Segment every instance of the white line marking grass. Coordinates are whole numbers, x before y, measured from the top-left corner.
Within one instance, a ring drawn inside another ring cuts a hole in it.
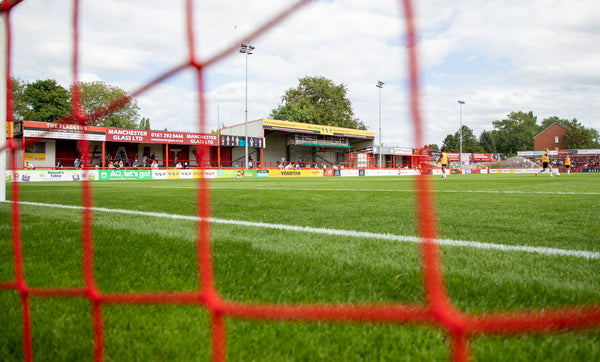
[[[421,243],[422,239],[418,237],[355,231],[324,228],[318,228],[280,224],[209,218],[208,221],[214,224],[221,224],[272,229],[320,234],[338,236],[375,239],[402,242]],[[560,249],[543,247],[517,246],[459,240],[445,239],[436,239],[436,243],[443,246],[464,247],[481,249],[532,253],[536,254],[552,256],[566,256],[590,259],[600,259],[600,252]],[[114,213],[139,216],[145,216],[169,219],[181,220],[198,221],[202,219],[197,216],[192,216],[162,213],[147,212],[132,210],[92,207],[91,210],[98,212]],[[23,205],[79,210],[83,210],[82,206],[26,202],[22,201],[18,204]],[[5,201],[10,203],[13,201]]]

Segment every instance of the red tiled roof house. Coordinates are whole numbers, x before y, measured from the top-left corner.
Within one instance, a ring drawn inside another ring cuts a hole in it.
[[[534,150],[539,151],[544,150],[546,147],[550,150],[557,150],[565,148],[563,137],[566,133],[567,129],[563,126],[558,123],[553,123],[553,124],[534,136]]]

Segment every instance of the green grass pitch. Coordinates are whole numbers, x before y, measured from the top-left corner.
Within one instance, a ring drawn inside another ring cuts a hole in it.
[[[234,224],[215,222],[211,228],[217,288],[224,298],[237,301],[280,303],[338,302],[379,302],[422,303],[424,299],[418,244],[388,237],[416,237],[414,180],[408,177],[336,178],[289,179],[218,179],[211,181],[212,215],[217,221],[232,220]],[[510,175],[465,175],[433,178],[440,237],[450,243],[442,247],[443,267],[450,298],[459,309],[469,312],[540,309],[600,302],[600,174],[576,174],[556,176]],[[183,219],[156,216],[147,213],[194,216],[196,208],[195,180],[173,181],[93,182],[94,206],[108,210],[94,212],[95,272],[100,289],[106,292],[165,291],[194,290],[198,285],[195,246],[195,222]],[[448,357],[448,344],[442,331],[428,326],[367,323],[315,323],[291,321],[262,321],[227,318],[227,358],[232,361],[365,360],[445,361]],[[200,307],[165,305],[105,305],[105,355],[108,360],[210,360],[210,324],[206,312]],[[82,287],[81,210],[26,204],[21,206],[23,250],[27,285],[39,287]],[[92,359],[93,332],[89,301],[79,298],[31,298],[34,358],[51,361]],[[547,334],[474,336],[472,343],[474,360],[581,361],[600,360],[600,333],[598,329]],[[4,290],[0,292],[0,361],[23,360],[21,309],[17,292]],[[77,182],[20,183],[22,202],[81,206],[81,187]],[[0,203],[0,281],[14,280],[9,203]],[[549,249],[583,252],[578,256],[545,253]],[[318,232],[317,228],[342,230],[341,236]],[[355,231],[374,233],[373,238],[357,237]],[[281,228],[258,226],[257,222],[286,226]],[[534,251],[514,250],[514,246],[530,246]],[[465,246],[451,245],[459,240],[473,243]],[[316,229],[292,230],[287,226],[301,226]],[[480,248],[481,243],[493,244],[497,249]],[[124,214],[116,210],[136,210],[139,214]]]

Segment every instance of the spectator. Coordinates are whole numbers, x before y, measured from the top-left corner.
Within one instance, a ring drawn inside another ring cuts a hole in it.
[[[158,168],[158,164],[156,160],[153,160],[151,166],[153,169],[157,169]]]
[[[56,169],[62,169],[64,168],[60,160],[59,160],[56,165],[55,168]]]
[[[137,167],[139,166],[138,161],[138,160],[136,157],[132,163],[132,167],[138,168]]]

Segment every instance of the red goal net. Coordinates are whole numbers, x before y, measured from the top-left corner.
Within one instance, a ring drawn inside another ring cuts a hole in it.
[[[94,272],[94,242],[92,230],[93,216],[93,197],[91,181],[82,180],[83,210],[81,218],[84,286],[72,288],[41,288],[29,286],[24,274],[19,182],[11,182],[11,225],[15,272],[14,280],[0,280],[0,291],[11,290],[19,294],[21,307],[24,356],[28,361],[33,359],[32,323],[30,302],[31,298],[75,297],[90,300],[94,334],[94,359],[103,361],[105,348],[103,308],[108,305],[121,304],[179,304],[194,305],[207,310],[211,320],[212,356],[215,361],[226,360],[227,332],[225,322],[227,317],[300,321],[334,321],[363,323],[374,322],[396,324],[412,324],[432,326],[445,332],[449,341],[451,358],[457,362],[471,359],[470,341],[475,335],[545,333],[600,326],[600,306],[587,306],[517,312],[465,313],[454,306],[447,293],[440,257],[440,247],[435,241],[438,235],[431,180],[428,176],[420,176],[416,178],[417,221],[421,240],[421,265],[426,298],[423,304],[389,303],[355,304],[273,304],[236,302],[223,299],[215,285],[211,247],[211,206],[208,179],[200,178],[197,185],[197,266],[201,285],[196,291],[184,292],[128,293],[106,293],[98,287]],[[204,86],[205,69],[238,51],[237,43],[208,59],[200,59],[197,55],[194,38],[193,0],[186,0],[185,5],[188,57],[184,63],[174,67],[128,96],[135,97],[184,70],[191,70],[195,72],[197,82],[199,113],[198,125],[201,132],[206,132]],[[421,116],[418,47],[412,0],[399,0],[405,18],[398,21],[405,25],[410,95],[409,99],[416,144],[423,145],[424,122]],[[74,0],[72,23],[72,77],[75,85],[70,119],[83,125],[122,106],[127,98],[116,101],[94,114],[87,114],[83,111],[78,87],[80,54],[79,29],[79,0]],[[12,128],[11,69],[11,12],[21,1],[4,0],[0,9],[5,19],[2,31],[8,37],[3,55],[6,66],[7,109],[5,122]],[[300,0],[267,21],[259,25],[239,42],[247,42],[260,36],[307,4],[309,0]],[[10,156],[9,169],[17,169],[15,145],[10,137],[2,150]],[[81,148],[87,149],[87,140],[80,140]],[[208,152],[207,146],[200,147],[200,153]]]

